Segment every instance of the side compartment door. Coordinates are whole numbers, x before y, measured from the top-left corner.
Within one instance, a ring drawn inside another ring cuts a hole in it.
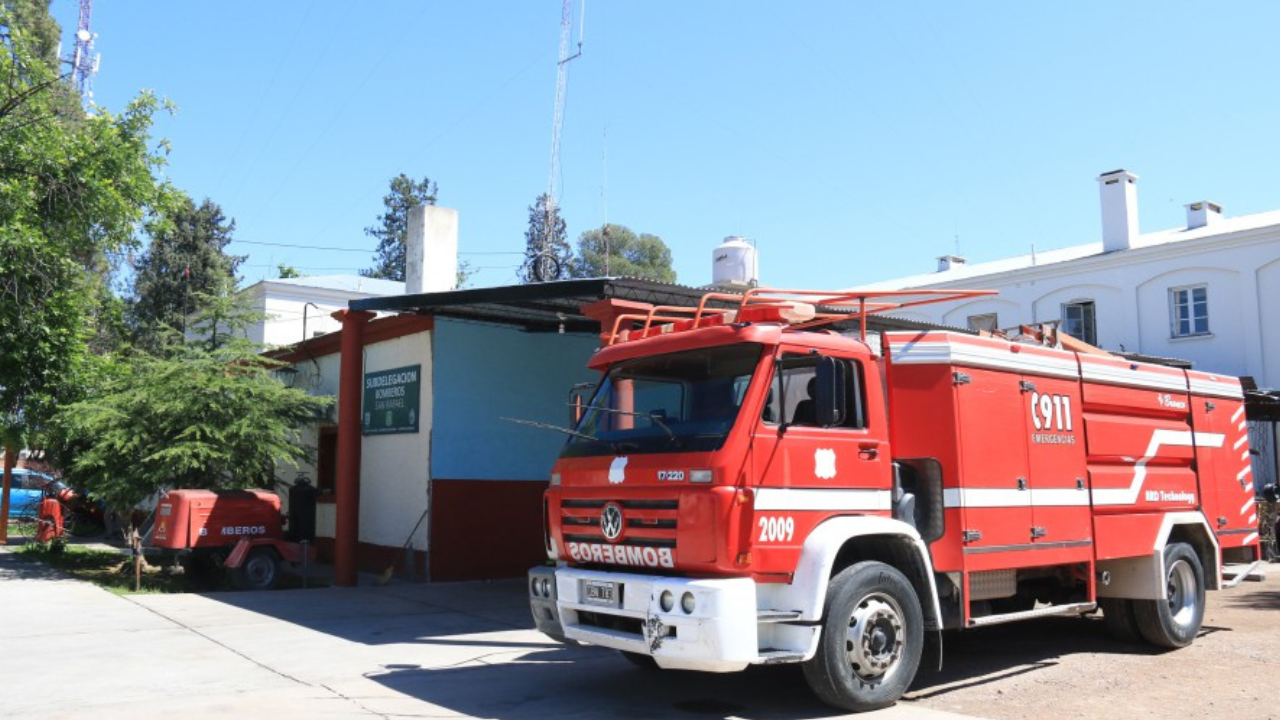
[[[968,379],[956,385],[960,446],[958,487],[945,491],[946,506],[962,508],[965,566],[970,571],[1011,567],[1003,553],[1015,546],[1027,547],[1032,523],[1031,492],[1027,474],[1026,415],[1018,374],[975,368],[964,368],[959,372]]]
[[[1028,446],[1030,481],[1033,508],[1029,539],[1033,545],[1039,546],[1038,555],[1042,564],[1058,564],[1083,560],[1092,557],[1092,524],[1087,476],[1081,391],[1079,380],[1042,377],[1024,377],[1022,386],[1028,424],[1027,442]]]
[[[1241,401],[1226,398],[1191,396],[1192,424],[1195,432],[1196,454],[1196,470],[1202,509],[1206,519],[1217,534],[1221,548],[1241,547],[1248,535],[1257,532],[1257,518],[1246,422]]]

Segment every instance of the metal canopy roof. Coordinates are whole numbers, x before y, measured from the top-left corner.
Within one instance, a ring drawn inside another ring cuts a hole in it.
[[[711,290],[631,278],[592,278],[409,295],[379,297],[354,300],[349,304],[352,310],[407,312],[462,319],[519,325],[534,331],[559,331],[597,333],[601,331],[598,323],[582,314],[582,306],[604,299],[614,299],[668,306],[693,306]],[[935,329],[935,325],[881,316],[868,316],[868,325],[878,329],[920,330]],[[713,306],[728,307],[736,304],[711,302]]]

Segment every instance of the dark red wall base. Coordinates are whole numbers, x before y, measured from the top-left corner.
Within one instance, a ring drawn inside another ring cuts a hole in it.
[[[472,580],[523,577],[527,570],[546,561],[543,535],[542,498],[547,486],[545,481],[432,480],[430,539],[431,543],[430,578],[434,581]]]
[[[548,483],[540,481],[433,480],[429,531],[431,547],[429,562],[425,550],[410,550],[406,559],[403,549],[360,542],[357,547],[356,562],[358,572],[382,574],[391,566],[395,578],[413,581],[463,581],[523,577],[529,568],[546,561],[543,533],[542,498]],[[319,562],[332,564],[334,560],[334,539],[321,537],[315,541]]]

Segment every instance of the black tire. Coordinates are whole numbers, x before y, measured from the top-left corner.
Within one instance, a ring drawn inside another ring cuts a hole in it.
[[[900,571],[883,563],[867,560],[848,567],[833,578],[828,589],[819,646],[814,657],[803,663],[803,671],[809,685],[824,703],[855,712],[876,710],[894,704],[909,687],[918,669],[923,647],[923,615],[918,597],[912,585]]]
[[[660,669],[655,660],[652,656],[626,651],[619,651],[622,656],[633,665],[647,671],[655,671]]]
[[[1201,626],[1205,608],[1205,588],[1203,568],[1198,557],[1191,546],[1184,543],[1171,543],[1164,550],[1166,598],[1159,600],[1133,600],[1134,612],[1140,633],[1150,644],[1167,648],[1185,647],[1193,641]]]
[[[271,590],[275,585],[280,575],[279,561],[275,551],[266,547],[259,547],[251,550],[245,560],[233,573],[233,581],[238,590]]]
[[[1137,642],[1142,639],[1134,611],[1133,601],[1121,598],[1098,598],[1098,604],[1103,613],[1103,618],[1106,629],[1113,638],[1125,642]]]

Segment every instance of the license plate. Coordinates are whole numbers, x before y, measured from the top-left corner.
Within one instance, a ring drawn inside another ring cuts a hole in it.
[[[617,583],[605,581],[584,581],[582,595],[585,603],[615,607],[619,605],[619,589]]]

